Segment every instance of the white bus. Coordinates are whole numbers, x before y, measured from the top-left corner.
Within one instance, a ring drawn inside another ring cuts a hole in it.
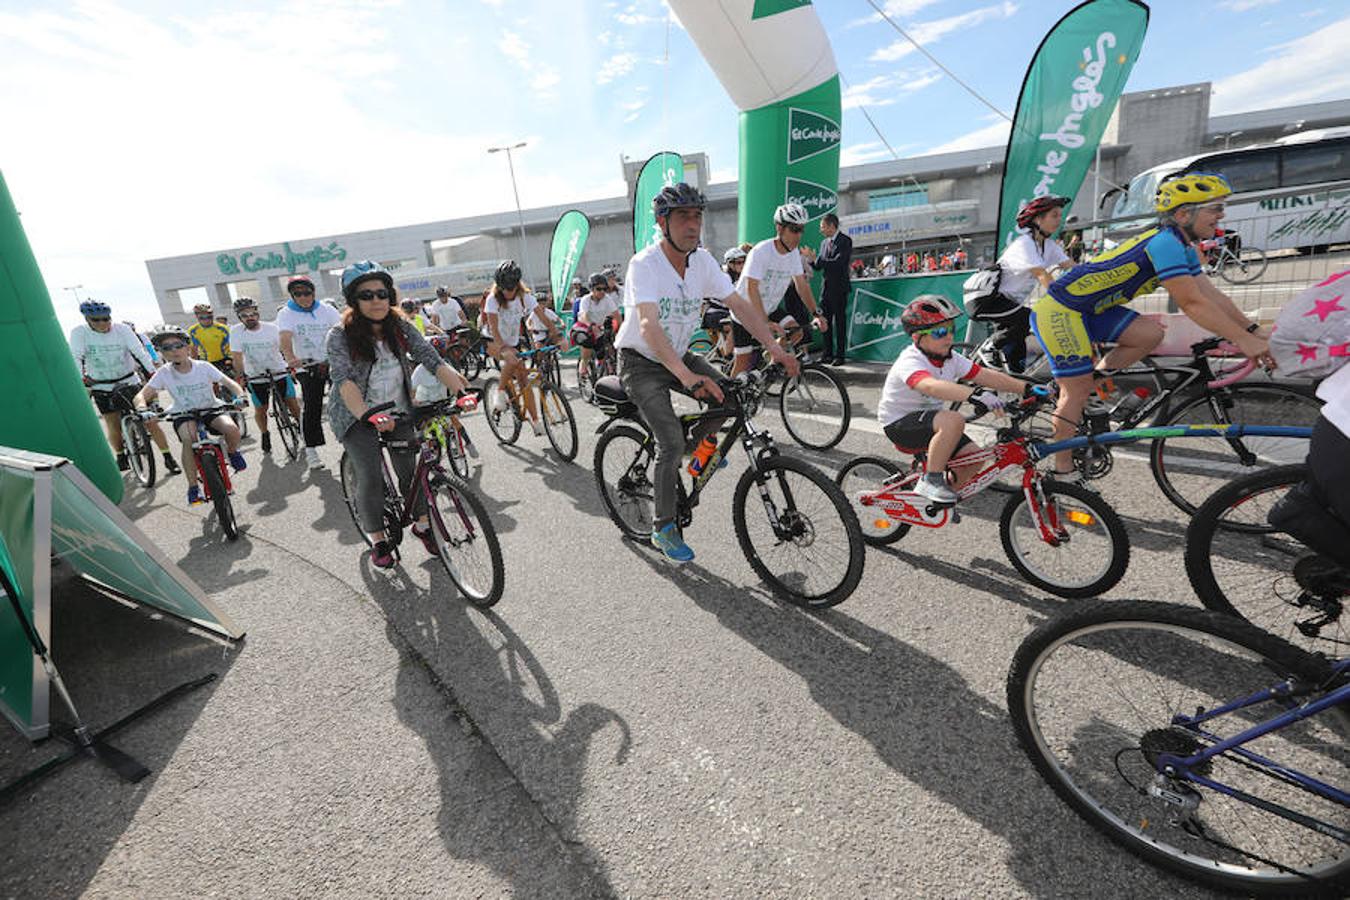
[[[1272,143],[1239,149],[1217,151],[1163,163],[1133,177],[1125,191],[1115,191],[1103,198],[1103,205],[1114,195],[1113,219],[1153,216],[1153,203],[1159,184],[1168,177],[1193,172],[1222,173],[1233,186],[1234,196],[1229,200],[1223,227],[1238,232],[1243,243],[1269,251],[1294,248],[1302,251],[1321,250],[1333,244],[1350,243],[1350,127],[1306,131]],[[1109,231],[1136,230],[1140,222],[1114,222]]]

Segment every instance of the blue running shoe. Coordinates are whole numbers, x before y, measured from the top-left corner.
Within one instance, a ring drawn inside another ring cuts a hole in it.
[[[228,459],[231,466],[235,472],[243,471],[247,468],[247,464],[241,452],[235,451],[228,454]]]
[[[652,532],[650,540],[652,545],[663,552],[666,557],[676,562],[684,563],[694,560],[694,552],[684,542],[681,534],[675,523],[671,522],[659,530]]]
[[[198,505],[204,503],[205,499],[201,494],[200,489],[198,485],[194,485],[188,488],[187,497],[189,505]]]

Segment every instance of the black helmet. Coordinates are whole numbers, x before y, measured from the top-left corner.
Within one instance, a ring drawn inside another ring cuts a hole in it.
[[[514,289],[521,283],[522,271],[519,265],[513,260],[503,260],[494,272],[494,282],[503,289],[508,290]]]
[[[608,278],[602,273],[596,272],[589,275],[589,286],[592,290],[598,288],[603,290],[608,288]]]
[[[233,306],[236,315],[249,308],[257,309],[258,305],[256,301],[248,297],[241,296],[234,301]]]
[[[449,295],[450,293],[449,289],[447,285],[441,285],[436,288],[436,293],[439,295]]]
[[[659,218],[668,216],[671,210],[678,208],[696,208],[701,210],[706,208],[707,202],[705,197],[695,188],[684,182],[666,186],[653,198],[652,205],[654,216]]]

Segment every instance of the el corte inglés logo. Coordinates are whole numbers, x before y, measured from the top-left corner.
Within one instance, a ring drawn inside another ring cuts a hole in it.
[[[835,209],[837,202],[836,192],[824,186],[803,179],[787,178],[784,203],[800,203],[807,211],[812,221]]]
[[[807,159],[838,146],[841,140],[841,130],[838,123],[818,113],[794,107],[790,109],[788,121],[788,145],[787,162],[791,164]]]

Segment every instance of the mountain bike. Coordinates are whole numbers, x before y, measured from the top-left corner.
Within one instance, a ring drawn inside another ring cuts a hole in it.
[[[152,488],[156,481],[156,451],[142,418],[129,398],[136,390],[100,389],[95,385],[117,385],[121,379],[112,381],[92,381],[88,383],[91,394],[111,402],[118,412],[120,433],[131,470],[137,481],[145,488]]]
[[[866,554],[858,523],[842,493],[823,473],[804,461],[780,453],[770,434],[755,427],[748,409],[762,386],[753,372],[748,377],[718,381],[725,398],[722,405],[679,417],[688,441],[690,434],[703,419],[732,419],[718,447],[686,488],[684,474],[678,480],[676,524],[683,530],[689,526],[704,489],[733,445],[739,442],[750,464],[738,481],[732,498],[732,520],[740,548],[754,571],[776,595],[793,604],[816,608],[836,605],[849,598],[862,577]],[[654,510],[653,469],[657,442],[616,375],[596,382],[597,405],[608,415],[598,428],[593,464],[598,488],[607,513],[625,536],[644,543],[650,540]]]
[[[570,461],[575,458],[578,448],[577,426],[570,405],[556,380],[558,347],[543,347],[533,350],[517,351],[521,359],[532,363],[528,370],[524,392],[516,392],[508,387],[506,409],[500,409],[501,380],[495,376],[487,379],[483,384],[482,399],[487,403],[485,415],[489,428],[498,441],[504,444],[514,444],[527,417],[523,408],[522,393],[534,390],[538,391],[538,412],[550,445],[561,460]]]
[[[467,326],[458,326],[450,331],[451,340],[447,353],[447,360],[469,381],[473,381],[486,366],[489,358],[486,348],[487,340]]]
[[[488,608],[500,601],[504,584],[504,564],[497,534],[482,502],[467,484],[440,466],[440,445],[424,432],[417,442],[417,458],[408,494],[405,499],[392,472],[388,451],[408,449],[409,443],[389,438],[385,433],[377,432],[381,446],[381,469],[384,491],[383,528],[397,560],[404,531],[414,523],[419,505],[425,509],[441,565],[460,592],[476,607]],[[372,542],[361,524],[354,500],[355,465],[344,451],[339,466],[344,501],[358,531],[369,546]],[[419,408],[420,415],[453,415],[458,409],[455,400],[444,400]],[[366,417],[395,408],[392,402],[371,407]]]
[[[1016,652],[1007,680],[1007,705],[1018,740],[1041,777],[1089,824],[1135,855],[1194,881],[1243,894],[1344,897],[1350,889],[1350,658],[1331,660],[1310,654],[1239,619],[1205,610],[1154,602],[1114,601],[1074,606],[1027,637]]]
[[[476,410],[479,402],[478,392],[466,394],[453,400],[453,412],[438,411],[419,417],[419,428],[421,439],[434,441],[443,456],[449,463],[451,470],[462,479],[468,479],[470,472],[469,456],[462,424],[458,422],[458,416]]]
[[[291,374],[284,371],[267,370],[258,375],[248,378],[248,384],[253,385],[261,384],[269,385],[269,398],[270,415],[274,423],[289,462],[294,461],[299,455],[301,446],[301,437],[300,424],[286,402],[285,389]]]
[[[211,503],[224,533],[229,540],[237,540],[239,533],[231,496],[233,489],[225,442],[221,436],[209,430],[206,423],[221,415],[228,416],[239,408],[231,404],[193,411],[179,416],[171,409],[167,414],[154,409],[140,414],[143,419],[168,419],[176,431],[176,422],[186,418],[194,419],[196,437],[191,446],[193,460],[203,498]]]
[[[1023,577],[1039,588],[1065,598],[1092,597],[1117,585],[1128,567],[1130,548],[1127,532],[1118,515],[1100,495],[1079,485],[1054,481],[1035,467],[1039,458],[1020,426],[1043,405],[1054,401],[1047,396],[1034,395],[1009,410],[1009,424],[998,429],[996,444],[963,457],[962,464],[977,470],[956,492],[963,501],[1013,473],[1019,475],[1020,491],[1008,498],[999,521],[999,533],[1007,558]],[[874,546],[894,544],[914,527],[938,529],[961,520],[953,506],[933,503],[912,490],[926,472],[926,447],[896,447],[900,452],[912,455],[913,461],[906,471],[889,459],[867,456],[855,458],[842,467],[835,480],[854,508],[864,541]]]
[[[747,396],[749,414],[753,419],[762,406],[762,395],[776,395],[781,419],[789,435],[799,444],[810,449],[825,450],[837,445],[847,433],[852,413],[851,400],[846,388],[839,378],[801,343],[793,343],[789,348],[800,362],[800,374],[788,378],[784,369],[759,348],[755,349],[754,362],[750,371],[761,372],[761,377],[753,382],[754,393]],[[801,328],[794,325],[786,328],[789,337],[801,334]],[[725,363],[724,372],[729,374],[731,366],[730,359]]]

